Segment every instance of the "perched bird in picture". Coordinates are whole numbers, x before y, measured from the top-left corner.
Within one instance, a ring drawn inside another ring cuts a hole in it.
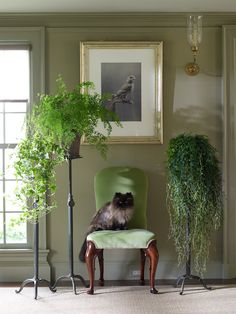
[[[113,111],[115,111],[115,106],[117,103],[128,104],[132,104],[133,102],[130,96],[132,91],[134,87],[134,80],[137,78],[133,75],[129,75],[126,80],[126,81],[115,94],[112,94],[112,98],[110,102],[110,106]]]

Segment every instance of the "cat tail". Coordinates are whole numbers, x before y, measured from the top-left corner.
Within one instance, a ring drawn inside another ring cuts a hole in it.
[[[79,255],[79,260],[84,263],[85,263],[85,256],[87,248],[87,242],[86,237],[82,245]]]

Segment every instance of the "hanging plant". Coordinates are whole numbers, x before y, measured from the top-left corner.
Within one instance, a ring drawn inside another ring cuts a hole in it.
[[[56,145],[44,138],[39,133],[34,133],[33,135],[29,135],[19,143],[16,149],[14,164],[15,172],[18,182],[16,193],[16,197],[22,209],[22,215],[20,216],[20,220],[35,222],[41,217],[51,211],[56,206],[55,201],[51,198],[49,199],[46,194],[53,196],[56,190],[55,173],[55,169],[56,165],[61,164],[64,160],[64,151],[60,146]]]
[[[104,102],[108,96],[102,96],[92,91],[94,88],[93,82],[85,82],[77,85],[73,90],[69,91],[61,77],[57,78],[57,93],[53,95],[44,94],[40,95],[38,103],[35,104],[27,118],[27,133],[26,138],[19,143],[14,154],[14,165],[16,177],[19,183],[16,196],[21,205],[22,211],[21,219],[35,222],[42,216],[46,214],[56,207],[56,203],[52,196],[54,195],[56,190],[55,171],[56,166],[62,164],[66,158],[78,158],[78,152],[72,147],[72,143],[79,147],[80,137],[86,137],[88,143],[94,145],[104,158],[106,157],[107,149],[106,141],[112,130],[112,126],[111,121],[118,126],[122,126],[116,114],[104,106]],[[97,127],[100,122],[104,128],[104,132],[100,132]]]
[[[181,134],[170,140],[167,152],[167,167],[168,177],[167,190],[168,208],[170,219],[170,237],[174,240],[179,264],[188,262],[189,247],[194,258],[194,265],[196,270],[201,274],[206,270],[206,264],[209,254],[210,240],[212,232],[220,227],[223,215],[222,196],[222,183],[221,174],[218,161],[216,157],[216,150],[209,142],[206,136],[201,135]],[[188,235],[186,231],[186,227],[189,222],[190,233]]]

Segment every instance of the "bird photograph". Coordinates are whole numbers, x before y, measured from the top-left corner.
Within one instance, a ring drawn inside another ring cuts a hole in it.
[[[109,94],[109,98],[105,105],[109,109],[116,113],[119,117],[121,121],[141,121],[141,63],[113,63],[103,63],[101,68],[102,84],[102,93],[106,93]]]

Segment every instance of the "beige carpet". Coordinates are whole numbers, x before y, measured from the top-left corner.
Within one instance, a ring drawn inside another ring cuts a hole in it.
[[[75,295],[70,287],[59,287],[57,293],[52,293],[47,287],[39,287],[39,295],[37,300],[34,300],[34,288],[29,287],[25,287],[19,295],[14,292],[15,288],[3,287],[0,288],[0,313],[3,314],[29,314],[39,313],[76,314],[128,314],[132,313],[137,314],[154,314],[158,313],[165,314],[176,314],[181,313],[185,314],[200,313],[217,313],[221,314],[228,313],[236,313],[236,286],[230,285],[213,286],[213,291],[208,291],[199,286],[187,286],[183,296],[179,296],[179,289],[176,289],[171,286],[159,286],[159,295],[150,295],[148,287],[130,286],[100,287],[96,288],[96,294],[92,296],[86,294],[86,288],[77,287],[78,295]]]

